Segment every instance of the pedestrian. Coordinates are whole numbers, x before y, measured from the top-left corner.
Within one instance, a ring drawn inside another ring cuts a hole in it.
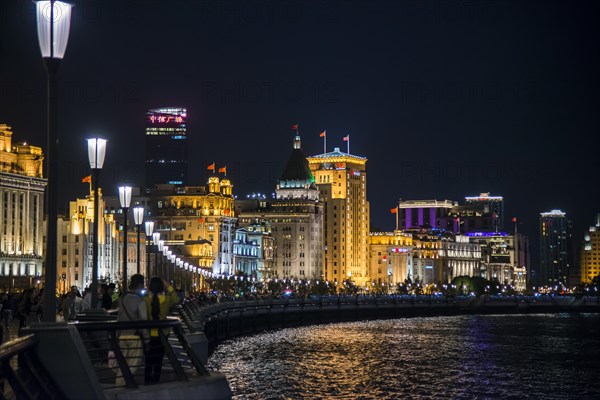
[[[166,320],[171,308],[179,302],[179,298],[178,294],[172,286],[166,281],[159,277],[154,277],[150,280],[149,289],[149,293],[143,298],[148,312],[148,319],[153,321]],[[165,351],[161,335],[168,335],[169,331],[165,328],[161,333],[157,327],[150,330],[150,340],[146,350],[145,384],[154,384],[159,382],[161,373],[163,359]]]
[[[13,302],[12,295],[9,293],[5,293],[2,300],[2,316],[4,320],[4,325],[8,330],[9,325],[12,320],[13,314]]]
[[[112,295],[115,289],[115,285],[116,284],[112,283],[108,285],[104,284],[102,286],[103,295],[102,296],[102,308],[109,310],[113,307],[113,302]]]
[[[142,297],[144,288],[144,277],[140,274],[135,274],[131,276],[129,290],[127,294],[121,298],[118,312],[117,321],[121,322],[130,321],[140,321],[147,320],[148,316],[146,305]],[[148,340],[148,334],[147,330],[123,330],[118,333],[120,349],[124,356],[131,372],[134,376],[139,373],[143,362],[144,352],[143,350],[144,342]],[[119,367],[117,374],[116,386],[123,386],[125,383]]]

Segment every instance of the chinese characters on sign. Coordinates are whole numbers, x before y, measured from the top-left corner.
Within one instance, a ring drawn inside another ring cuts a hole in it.
[[[155,115],[151,115],[149,118],[152,123],[170,123],[168,122],[182,123],[184,122],[183,117],[184,116],[175,116]]]

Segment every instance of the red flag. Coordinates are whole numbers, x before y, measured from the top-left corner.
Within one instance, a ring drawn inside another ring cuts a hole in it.
[[[389,211],[393,214],[396,214],[398,212],[398,208],[393,208]]]
[[[293,124],[295,125],[292,125],[291,129],[293,130],[297,130],[296,131],[300,128],[298,128],[298,124]]]
[[[349,141],[349,135],[346,135],[343,139],[343,141]]]
[[[212,170],[214,173],[215,169],[215,163],[210,164],[207,168],[207,170]]]
[[[513,217],[512,220],[513,223],[516,223],[517,221],[517,217]]]
[[[222,173],[226,174],[226,166],[223,167],[218,169],[219,174],[220,173]]]
[[[91,177],[92,179],[91,175],[89,175],[87,176],[82,179],[82,183],[91,183]]]
[[[326,137],[326,131],[322,131],[324,132],[321,132],[319,136],[322,137]]]

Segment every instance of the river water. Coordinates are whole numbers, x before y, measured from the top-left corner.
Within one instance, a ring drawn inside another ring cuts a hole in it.
[[[218,346],[209,360],[208,368],[225,373],[236,399],[398,399],[402,398],[455,399],[600,399],[600,314],[548,314],[541,315],[461,316],[400,319],[323,325],[273,331],[228,341]]]

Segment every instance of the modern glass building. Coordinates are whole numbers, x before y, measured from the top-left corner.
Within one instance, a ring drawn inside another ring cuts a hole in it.
[[[560,284],[566,285],[569,266],[569,247],[571,236],[571,223],[567,218],[565,213],[560,210],[554,210],[547,212],[540,213],[540,263],[538,268],[535,272],[534,281],[538,286],[554,286]]]
[[[166,184],[183,185],[187,184],[187,168],[188,164],[187,151],[187,129],[186,125],[187,115],[186,108],[172,108],[149,109],[146,114],[146,187],[151,188],[158,184]]]

